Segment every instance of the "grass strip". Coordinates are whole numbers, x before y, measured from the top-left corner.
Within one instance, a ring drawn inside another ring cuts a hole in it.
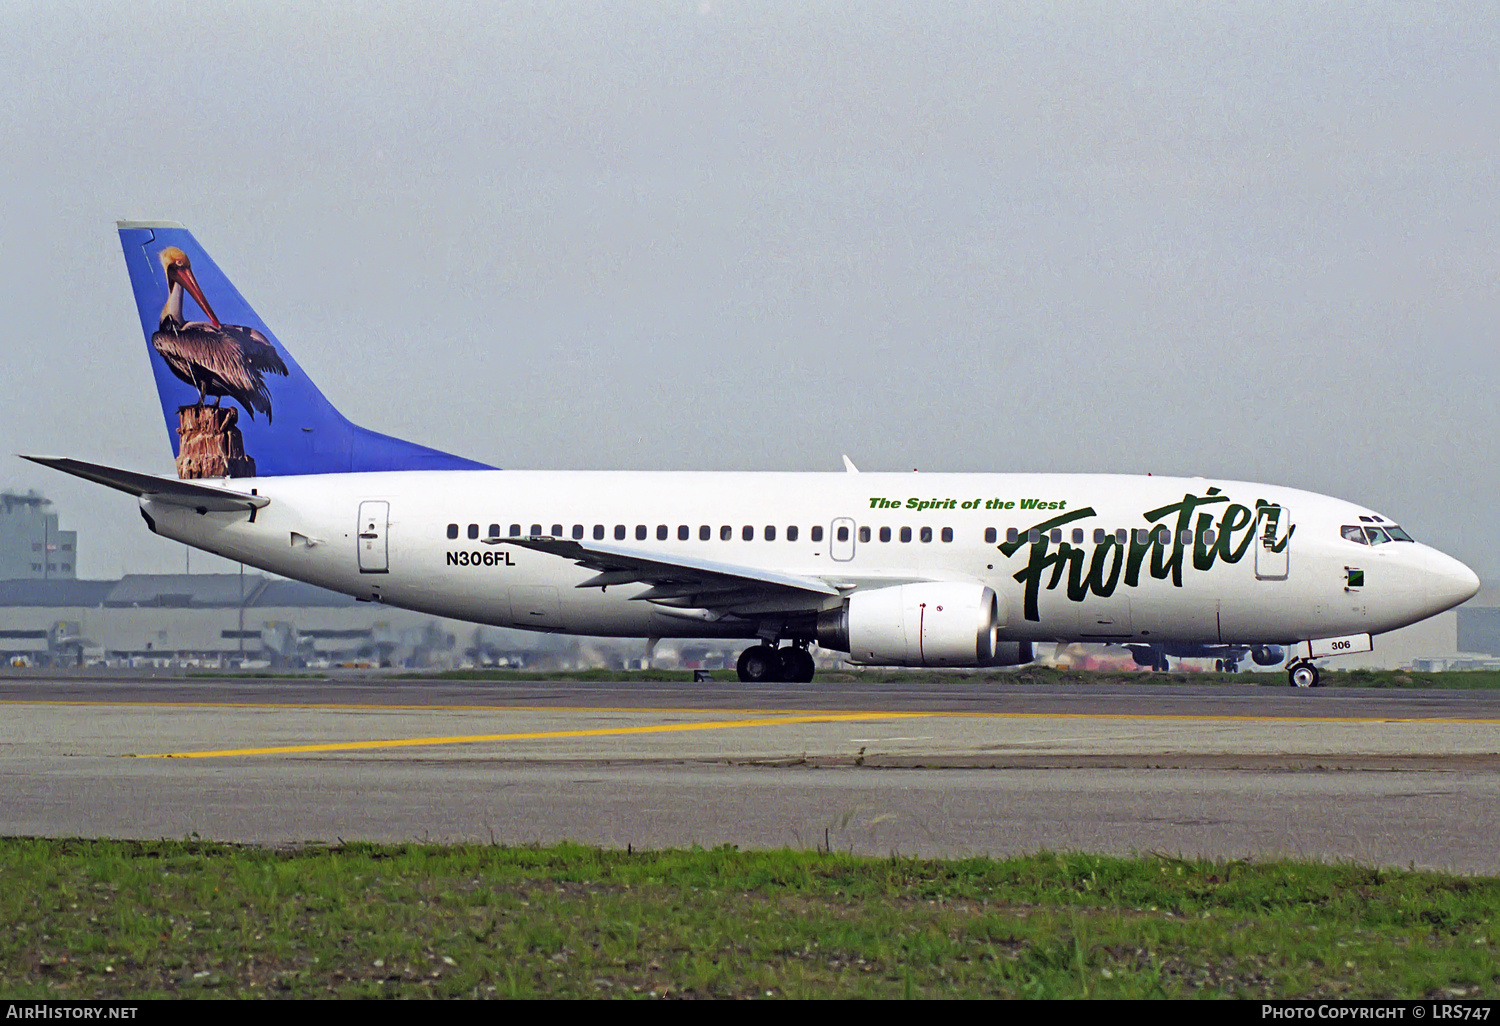
[[[563,845],[544,848],[351,844],[284,851],[198,842],[2,839],[0,848],[0,995],[11,999],[204,996],[379,997],[1283,997],[1494,997],[1500,993],[1500,880],[1334,864],[1046,854],[1000,860],[868,859],[822,852],[713,850],[628,852]]]

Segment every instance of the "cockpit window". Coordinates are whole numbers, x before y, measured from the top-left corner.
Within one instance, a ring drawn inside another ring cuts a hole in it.
[[[1413,538],[1399,526],[1386,521],[1381,527],[1368,523],[1357,525],[1344,525],[1341,529],[1341,535],[1345,540],[1360,544],[1377,545],[1389,542],[1414,542]],[[1367,521],[1372,518],[1361,516],[1360,520]]]

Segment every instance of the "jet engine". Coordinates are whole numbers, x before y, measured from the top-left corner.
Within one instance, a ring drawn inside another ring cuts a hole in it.
[[[996,643],[996,629],[1000,619],[997,594],[985,585],[957,583],[920,583],[855,592],[839,609],[825,611],[818,619],[817,640],[824,647],[848,652],[852,662],[876,665],[974,667],[992,665],[1012,665],[1030,660],[1030,645],[1022,643]]]
[[[1250,653],[1255,664],[1265,666],[1278,664],[1284,659],[1284,652],[1282,647],[1274,645],[1256,646],[1251,648]]]

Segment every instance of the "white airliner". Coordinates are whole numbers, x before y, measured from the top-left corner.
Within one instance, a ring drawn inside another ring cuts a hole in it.
[[[811,681],[813,642],[867,665],[961,667],[1014,665],[1031,661],[1033,642],[1080,641],[1126,645],[1162,666],[1167,652],[1201,651],[1278,663],[1285,648],[1291,684],[1317,686],[1316,658],[1371,650],[1372,636],[1420,621],[1465,601],[1479,590],[1476,574],[1374,511],[1337,499],[1290,488],[1209,478],[1025,474],[901,474],[845,473],[508,472],[360,428],[335,411],[185,228],[167,222],[122,222],[118,226],[177,463],[177,477],[158,477],[55,457],[26,458],[135,495],[151,531],[268,571],[365,599],[489,625],[589,635],[753,639],[738,662],[741,680]]]

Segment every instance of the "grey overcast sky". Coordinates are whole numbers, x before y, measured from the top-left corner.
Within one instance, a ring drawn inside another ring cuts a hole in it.
[[[1289,484],[1368,503],[1498,581],[1496,333],[1500,318],[1500,5],[1481,3],[735,3],[57,3],[12,2],[0,7],[0,192],[4,205],[0,434],[4,452],[50,452],[162,473],[171,457],[113,224],[121,216],[184,221],[330,398],[355,422],[506,467],[838,470],[845,451],[865,470],[1195,472]],[[83,576],[180,569],[183,548],[148,536],[128,498],[5,457],[0,486],[43,490],[79,532]]]

